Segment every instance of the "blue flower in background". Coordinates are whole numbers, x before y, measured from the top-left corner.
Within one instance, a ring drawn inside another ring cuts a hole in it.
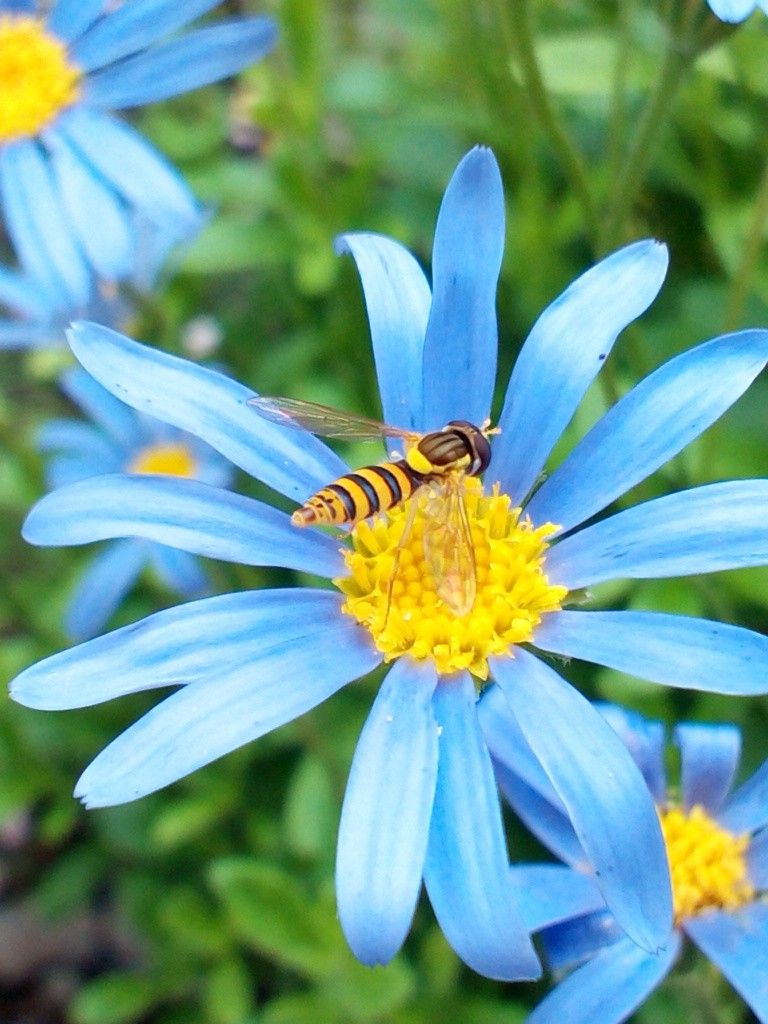
[[[44,498],[29,514],[24,534],[33,544],[77,544],[132,535],[245,565],[283,566],[333,580],[341,592],[310,587],[224,595],[172,609],[31,666],[11,687],[15,700],[47,710],[86,706],[137,690],[184,684],[106,748],[85,771],[75,791],[89,806],[110,805],[145,795],[295,718],[385,661],[391,663],[355,751],[341,817],[336,878],[340,921],[354,953],[367,964],[389,961],[406,937],[422,880],[448,941],[471,967],[496,979],[530,978],[537,973],[523,894],[510,882],[505,837],[489,748],[498,746],[473,679],[487,679],[533,752],[532,763],[554,788],[593,862],[604,899],[629,936],[653,952],[670,940],[672,903],[665,847],[655,806],[634,760],[598,711],[539,657],[549,653],[588,660],[662,684],[747,695],[768,690],[768,640],[748,630],[698,619],[645,612],[561,610],[568,594],[604,580],[690,574],[768,562],[767,481],[720,482],[647,502],[583,526],[691,442],[741,395],[768,360],[768,332],[756,330],[721,336],[672,359],[631,390],[596,424],[530,497],[546,461],[620,332],[651,304],[668,267],[665,247],[649,240],[628,246],[588,270],[542,313],[526,341],[512,374],[483,494],[474,478],[466,480],[466,505],[475,549],[476,595],[466,612],[452,613],[421,563],[425,507],[417,495],[410,540],[398,548],[406,514],[402,507],[352,529],[348,547],[316,530],[297,530],[287,515],[257,501],[190,480],[111,475],[75,483]],[[387,237],[364,233],[343,235],[338,246],[355,258],[364,290],[385,421],[423,433],[460,418],[480,425],[489,417],[496,374],[496,287],[504,246],[504,200],[494,155],[479,147],[462,159],[445,193],[435,232],[432,289],[411,253]],[[93,324],[79,324],[69,335],[75,356],[104,386],[133,407],[195,434],[269,487],[299,502],[349,470],[339,457],[312,435],[255,415],[249,388]]]
[[[62,303],[85,304],[93,272],[111,281],[128,275],[134,261],[136,212],[180,239],[195,232],[203,219],[197,202],[181,176],[128,124],[113,117],[109,111],[139,106],[182,93],[233,74],[265,55],[274,44],[276,31],[272,19],[261,17],[222,22],[168,39],[164,38],[216,6],[220,0],[127,0],[115,7],[106,0],[58,0],[50,10],[32,0],[0,0],[0,201],[6,226],[20,259],[51,296],[62,295]]]
[[[686,934],[735,987],[762,1022],[768,1020],[768,902],[768,760],[733,793],[729,793],[738,769],[741,735],[737,727],[726,725],[685,723],[678,726],[673,736],[681,754],[681,787],[669,789],[665,773],[663,725],[609,704],[600,709],[637,762],[661,817],[672,871],[676,926],[674,936],[657,957],[649,954],[626,938],[605,909],[564,922],[544,932],[543,939],[553,969],[577,968],[546,997],[529,1018],[529,1024],[618,1024],[626,1019],[664,979],[677,959]],[[531,774],[532,757],[507,713],[498,706],[488,711],[498,729],[511,721],[513,738],[505,744],[498,776],[514,808],[543,842],[578,872],[588,871],[589,859],[567,819],[561,801],[539,772]]]
[[[116,399],[79,366],[63,375],[61,389],[91,418],[91,423],[66,419],[51,420],[40,430],[39,447],[51,456],[46,465],[46,480],[51,489],[105,473],[153,474],[195,480],[219,487],[228,487],[232,476],[232,465],[197,438],[132,409]],[[96,555],[80,581],[66,614],[64,628],[73,639],[82,640],[100,633],[146,566],[151,566],[169,588],[185,598],[198,597],[210,591],[210,580],[196,557],[184,551],[147,540],[131,538],[110,542]]]
[[[714,14],[722,20],[731,23],[738,23],[743,21],[751,15],[755,10],[759,9],[768,14],[768,3],[764,0],[708,0],[709,5]]]

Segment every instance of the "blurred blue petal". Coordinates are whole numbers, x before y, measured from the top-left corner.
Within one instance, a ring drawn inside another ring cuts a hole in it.
[[[401,245],[385,236],[368,233],[350,233],[337,237],[336,250],[339,254],[349,252],[355,260],[362,283],[370,329],[384,421],[389,424],[420,431],[422,423],[423,363],[423,347],[431,300],[430,288],[422,270],[411,254]]]
[[[638,384],[601,419],[534,495],[526,510],[535,523],[554,522],[565,532],[591,517],[664,464],[720,417],[744,392],[768,361],[768,330],[750,330],[722,336],[674,357]]]
[[[70,638],[78,642],[96,636],[120,606],[125,596],[134,584],[146,561],[146,546],[134,541],[118,541],[108,545],[101,551],[97,553],[81,578],[64,616],[64,628]]]
[[[301,531],[292,526],[288,516],[266,504],[186,478],[111,474],[84,480],[44,496],[31,510],[22,529],[26,541],[43,546],[82,544],[117,537],[140,537],[209,557],[249,565],[279,565],[331,578],[345,571],[337,540],[316,531]]]
[[[633,507],[585,528],[555,545],[546,556],[548,577],[572,590],[615,578],[653,578],[688,575],[768,563],[768,521],[765,511],[768,501],[768,480],[739,480],[712,484],[665,496]]]
[[[657,805],[663,803],[667,795],[667,789],[665,763],[665,734],[664,725],[660,722],[647,719],[640,714],[613,704],[600,702],[593,704],[621,739],[639,768]]]
[[[448,941],[462,960],[479,973],[497,980],[523,980],[539,977],[540,967],[521,916],[511,882],[500,807],[490,759],[477,723],[475,687],[468,672],[441,679],[434,696],[434,712],[440,728],[438,776],[425,869],[426,887],[437,918]]]
[[[24,316],[42,320],[46,320],[52,315],[51,304],[51,299],[43,288],[42,284],[25,275],[0,265],[0,302],[14,312]]]
[[[764,761],[749,779],[736,789],[724,806],[718,817],[722,824],[732,831],[739,834],[756,831],[768,824],[768,761]]]
[[[293,620],[294,636],[285,635],[281,643],[246,663],[192,683],[172,694],[106,747],[83,773],[74,792],[89,807],[108,806],[134,800],[166,785],[311,710],[350,681],[368,673],[381,661],[381,655],[375,651],[368,636],[348,617],[339,617],[333,624]]]
[[[504,691],[525,738],[547,774],[567,810],[576,833],[596,873],[605,901],[629,936],[642,947],[654,952],[666,942],[672,926],[672,905],[667,859],[657,814],[644,779],[622,742],[598,711],[585,698],[536,657],[519,647],[512,658],[494,656],[490,661],[492,675]]]
[[[409,930],[421,884],[437,775],[438,729],[432,709],[432,695],[438,680],[433,663],[402,658],[394,663],[383,682],[358,741],[347,784],[339,827],[336,869],[337,912],[345,935],[355,957],[370,966],[389,962],[400,948]]]
[[[741,750],[741,730],[734,725],[707,723],[681,723],[675,728],[674,739],[680,750],[681,762],[681,789],[685,809],[689,810],[695,805],[702,805],[709,813],[716,813],[725,801],[738,768]]]
[[[43,424],[38,431],[37,446],[40,452],[65,451],[71,454],[92,458],[101,465],[101,472],[107,472],[119,469],[125,456],[123,449],[114,444],[104,434],[91,424],[79,421],[62,419],[52,419]]]
[[[527,928],[531,931],[536,931],[559,922],[600,909],[604,906],[603,898],[594,879],[570,868],[554,864],[539,864],[521,865],[511,867],[511,876]]]
[[[135,414],[132,409],[99,384],[100,383],[78,365],[62,374],[59,383],[64,393],[118,445],[122,447],[126,458],[142,443],[141,431]]]
[[[550,971],[554,974],[560,975],[593,958],[601,951],[626,936],[608,910],[602,910],[559,923],[541,931],[540,938],[544,953],[544,959]]]
[[[267,420],[245,403],[255,394],[243,385],[219,373],[141,344],[97,324],[77,323],[69,333],[70,344],[78,359],[95,378],[137,409],[198,436],[231,461],[275,489],[300,501],[345,472],[348,468],[326,445],[306,432],[279,426]]]
[[[764,829],[750,840],[747,856],[748,875],[751,882],[758,891],[765,892],[768,888],[768,829]]]
[[[761,1021],[768,1020],[768,905],[761,902],[754,902],[734,911],[713,910],[685,920],[684,927],[689,936],[730,982]]]
[[[672,967],[680,949],[680,938],[676,933],[671,936],[665,949],[657,956],[649,954],[624,937],[608,947],[557,985],[536,1008],[527,1019],[528,1024],[619,1024],[626,1019],[664,979]]]
[[[684,688],[736,695],[752,695],[768,692],[768,637],[738,626],[685,616],[641,611],[560,611],[545,616],[536,632],[536,646],[551,653],[593,662],[652,682]]]
[[[101,459],[94,456],[66,453],[68,454],[57,455],[48,460],[44,468],[45,481],[48,489],[57,489],[100,474],[103,470],[103,464]]]
[[[275,44],[277,32],[274,21],[266,16],[221,23],[194,31],[128,58],[91,76],[87,84],[87,102],[95,106],[121,109],[158,101],[230,76],[262,58]]]
[[[438,216],[434,237],[432,267],[433,297],[424,346],[424,368],[423,429],[438,429],[453,419],[465,419],[479,426],[490,414],[497,358],[496,289],[504,248],[505,212],[502,181],[496,160],[491,150],[476,146],[460,162],[447,187]]]
[[[60,39],[65,42],[70,42],[82,35],[96,19],[106,5],[106,0],[57,0],[47,20],[47,27]]]
[[[196,557],[185,551],[150,543],[148,552],[150,561],[163,582],[169,589],[186,598],[202,597],[211,592],[211,580]]]
[[[26,706],[47,710],[61,710],[101,703],[125,694],[219,677],[233,669],[247,665],[268,651],[301,636],[302,623],[309,641],[317,631],[331,629],[341,618],[342,596],[334,592],[304,589],[286,589],[224,594],[164,610],[73,649],[60,652],[30,666],[13,681],[9,690],[13,699]]]
[[[743,21],[755,10],[756,6],[755,0],[707,0],[708,3],[714,14],[722,20],[731,23],[738,23]]]
[[[46,325],[34,324],[12,321],[0,321],[0,349],[47,347],[56,344],[56,331]],[[59,340],[62,344],[65,339],[63,331],[59,334]]]
[[[515,363],[499,423],[502,432],[493,445],[493,477],[511,497],[513,505],[519,505],[533,486],[552,448],[571,419],[590,383],[596,377],[620,332],[647,309],[657,295],[666,274],[668,259],[667,247],[649,239],[621,248],[578,277],[559,297],[546,308],[533,327]]]

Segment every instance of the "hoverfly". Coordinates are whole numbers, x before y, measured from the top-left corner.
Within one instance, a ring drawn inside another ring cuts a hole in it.
[[[273,396],[259,396],[248,400],[261,416],[277,424],[302,428],[322,437],[363,440],[389,437],[404,442],[405,456],[364,467],[341,477],[314,493],[290,518],[295,526],[358,524],[373,515],[404,503],[417,492],[425,491],[423,544],[425,559],[435,580],[436,593],[456,615],[464,615],[472,608],[476,594],[476,573],[474,549],[464,497],[464,477],[480,475],[489,465],[491,456],[489,420],[479,428],[466,420],[451,421],[441,430],[420,434],[309,402]],[[390,592],[398,573],[399,555],[409,537],[417,507],[414,503],[410,509],[397,550]]]

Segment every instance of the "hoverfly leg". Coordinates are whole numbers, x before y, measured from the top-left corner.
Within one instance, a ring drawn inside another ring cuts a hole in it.
[[[417,488],[413,493],[409,501],[406,520],[395,553],[395,557],[392,572],[388,586],[384,618],[381,629],[385,630],[387,625],[390,611],[392,605],[394,585],[399,574],[402,551],[407,543],[412,531],[418,509],[418,502],[421,495],[421,489]]]

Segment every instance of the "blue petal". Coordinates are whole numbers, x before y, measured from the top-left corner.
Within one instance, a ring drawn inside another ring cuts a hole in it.
[[[758,891],[765,892],[768,888],[768,829],[764,829],[750,840],[746,856],[748,875],[750,881]]]
[[[642,481],[702,433],[736,401],[768,361],[768,331],[752,330],[721,336],[680,355],[663,365],[622,398],[596,425],[536,493],[526,509],[535,523],[551,521],[566,531],[594,515],[634,485]]]
[[[602,895],[594,879],[570,868],[553,864],[536,864],[532,865],[516,865],[511,868],[511,875],[522,909],[527,928],[531,931],[536,931],[559,922],[591,912],[604,907]]]
[[[47,20],[47,28],[64,42],[70,42],[78,37],[91,26],[100,14],[105,6],[106,0],[58,0]]]
[[[768,1019],[768,906],[760,902],[753,902],[736,911],[710,911],[685,921],[684,928],[691,938],[731,983],[761,1021]]]
[[[110,544],[95,556],[80,581],[65,614],[64,627],[69,637],[75,641],[86,640],[98,634],[106,623],[118,609],[123,599],[133,586],[146,561],[147,551],[143,543],[131,539]]]
[[[747,833],[756,831],[768,824],[768,761],[764,761],[755,773],[732,794],[718,817],[722,824],[735,833]]]
[[[527,1024],[586,1024],[619,1024],[627,1019],[630,1015],[662,981],[671,969],[680,949],[680,938],[676,933],[669,941],[666,949],[657,956],[650,955],[627,939],[622,939],[607,948],[591,961],[575,971],[551,991],[527,1019]]]
[[[118,537],[141,537],[208,557],[245,564],[292,568],[331,578],[345,571],[337,540],[315,531],[301,531],[292,526],[288,516],[261,502],[192,480],[172,477],[112,474],[84,480],[44,496],[30,511],[22,532],[28,542],[42,546],[75,545]]]
[[[81,69],[90,70],[103,66],[129,54],[134,53],[161,37],[183,26],[217,5],[220,0],[184,0],[183,4],[175,0],[132,0],[111,13],[80,38],[72,49],[72,58]]]
[[[167,98],[230,76],[261,59],[274,45],[278,32],[271,18],[261,17],[221,23],[192,32],[129,58],[90,77],[87,86],[87,101],[96,106],[117,109],[137,106]]]
[[[101,474],[105,471],[101,460],[91,456],[65,454],[55,456],[49,460],[44,470],[46,485],[49,490],[67,486],[76,482]]]
[[[152,543],[149,547],[150,558],[155,570],[167,587],[186,598],[201,597],[211,592],[211,581],[197,558],[187,552]]]
[[[603,703],[593,704],[621,739],[639,768],[653,797],[657,804],[665,803],[667,794],[666,773],[664,760],[665,752],[665,731],[662,722],[649,720],[637,713],[613,704]]]
[[[43,287],[42,283],[9,268],[0,266],[0,302],[14,312],[26,317],[36,320],[47,320],[52,317],[51,298]]]
[[[755,9],[756,5],[754,0],[708,0],[709,5],[715,15],[724,21],[731,23],[738,23],[744,21]]]
[[[619,333],[647,309],[658,293],[666,274],[668,259],[667,246],[648,240],[634,243],[605,258],[573,282],[540,316],[523,346],[512,373],[499,425],[502,433],[493,446],[493,477],[518,506],[533,486],[556,441],[570,421],[587,388],[601,368]]]
[[[434,698],[434,714],[441,728],[437,784],[425,868],[425,882],[435,913],[448,942],[465,962],[480,974],[499,980],[524,980],[540,976],[540,967],[523,922],[510,877],[500,807],[490,759],[477,722],[474,685],[467,672],[440,680]]]
[[[106,328],[93,324],[79,323],[69,332],[70,344],[77,358],[102,384],[136,408],[198,436],[233,462],[274,489],[302,501],[316,490],[344,473],[347,467],[327,446],[306,432],[278,426],[261,417],[245,403],[254,395],[248,388],[214,371],[140,344]]]
[[[22,12],[35,13],[37,5],[36,0],[3,0],[2,7],[6,10],[17,12]]]
[[[476,146],[463,158],[453,175],[444,195],[436,226],[432,260],[433,297],[424,346],[424,394],[423,425],[424,429],[436,429],[455,419],[465,419],[479,425],[489,416],[495,377],[497,344],[496,287],[503,255],[505,219],[503,188],[498,165],[491,150]]]
[[[90,424],[73,420],[55,419],[47,422],[38,430],[37,447],[41,452],[66,451],[72,454],[90,458],[102,465],[101,472],[111,472],[119,469],[125,454],[95,427]]]
[[[705,723],[682,723],[675,728],[674,736],[681,753],[681,785],[684,804],[686,811],[698,803],[711,813],[717,813],[727,796],[738,768],[741,750],[741,733],[738,727],[732,725]]]
[[[338,913],[345,936],[355,956],[369,966],[389,962],[401,946],[409,930],[420,889],[437,775],[438,729],[432,709],[432,697],[438,678],[431,662],[413,662],[403,657],[389,670],[365,724],[356,749],[346,789],[339,828],[336,875]]]
[[[343,617],[341,612],[342,596],[334,592],[294,588],[226,594],[167,609],[70,650],[63,651],[30,666],[9,687],[12,698],[25,706],[46,710],[61,710],[98,704],[129,693],[204,680],[250,663],[267,652],[299,636],[298,624],[305,624],[308,637],[314,636],[314,629],[332,629]]]
[[[423,272],[413,256],[401,245],[385,236],[368,233],[350,233],[337,237],[336,252],[352,254],[361,278],[370,328],[384,421],[408,429],[420,430],[422,426],[423,347],[431,300],[431,292]]]
[[[696,689],[719,693],[749,695],[768,692],[768,637],[737,626],[696,618],[641,611],[563,611],[548,614],[536,631],[535,646],[551,653],[593,662],[653,682],[688,689]]]
[[[37,144],[32,141],[23,141],[2,147],[0,151],[0,187],[7,229],[21,260],[31,273],[42,282],[50,295],[58,297],[63,306],[69,301],[75,306],[83,306],[87,302],[91,285],[90,276],[82,254],[74,240],[72,230],[65,217],[49,166]]]
[[[65,339],[62,331],[57,339],[56,331],[45,325],[23,323],[11,321],[0,321],[0,349],[31,348],[39,348],[63,344]]]
[[[606,948],[626,937],[613,916],[606,909],[559,923],[543,930],[540,935],[547,966],[552,973],[560,975],[593,958]]]
[[[59,382],[64,393],[118,445],[123,449],[126,459],[132,450],[138,447],[142,440],[140,427],[135,412],[106,389],[92,376],[80,367],[76,366],[62,375]]]
[[[50,153],[56,184],[65,210],[87,257],[97,273],[108,280],[118,280],[128,275],[132,266],[134,241],[128,220],[128,213],[115,194],[66,141],[60,133],[48,132],[45,141]]]
[[[768,525],[765,514],[768,497],[768,480],[739,480],[712,484],[673,494],[632,507],[582,530],[556,544],[547,555],[548,577],[572,590],[615,578],[654,578],[687,575],[768,563]]]
[[[74,793],[89,807],[108,806],[136,799],[162,787],[311,710],[350,681],[368,673],[382,660],[367,636],[349,617],[342,617],[332,624],[292,620],[295,632],[254,660],[192,683],[168,697],[104,749],[81,776]]]
[[[523,649],[517,649],[514,658],[494,657],[491,661],[491,673],[504,691],[530,747],[543,766],[569,814],[576,833],[595,870],[605,901],[629,936],[642,947],[653,952],[667,941],[672,925],[672,903],[666,853],[654,804],[641,774],[622,742],[595,708],[545,664]]]
[[[203,218],[194,196],[181,175],[131,127],[99,111],[78,107],[70,110],[58,120],[56,130],[69,140],[96,172],[106,180],[124,200],[135,205],[140,213],[161,226],[174,225],[180,238],[194,233],[200,226]]]

